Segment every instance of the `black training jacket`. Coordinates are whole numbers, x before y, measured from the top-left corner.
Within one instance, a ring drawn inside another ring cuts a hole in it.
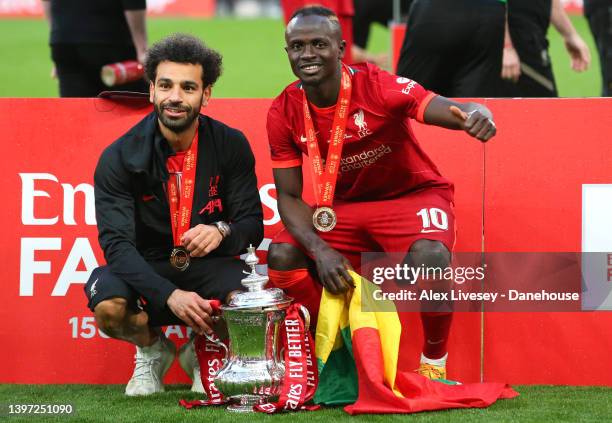
[[[147,262],[168,259],[173,246],[168,198],[165,191],[168,178],[166,160],[175,153],[157,128],[157,116],[154,111],[103,151],[96,168],[94,178],[96,213],[99,241],[110,269],[158,309],[164,308],[168,297],[177,287],[169,280],[158,275]],[[199,115],[199,139],[195,189],[190,227],[224,220],[232,226],[230,234],[210,256],[236,256],[251,244],[258,246],[263,237],[263,214],[257,186],[254,156],[247,140],[241,132],[207,116]]]

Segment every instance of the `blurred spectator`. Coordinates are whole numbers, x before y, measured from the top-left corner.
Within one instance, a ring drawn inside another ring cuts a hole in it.
[[[281,17],[282,13],[278,0],[217,0],[217,5],[216,14],[219,16],[232,16],[240,18],[258,18],[263,17],[277,19]]]
[[[548,49],[549,44],[546,35],[550,22],[564,39],[566,48],[571,58],[571,68],[580,73],[587,69],[590,63],[590,54],[587,46],[573,26],[566,13],[560,0],[508,0],[508,20],[503,55],[503,66],[501,75],[503,79],[501,96],[508,97],[554,97],[558,95]]]
[[[600,60],[602,79],[602,96],[612,96],[612,0],[584,0],[584,13],[588,20],[590,28],[595,40]]]
[[[50,39],[51,53],[55,71],[59,80],[60,97],[93,97],[108,89],[101,81],[100,74],[103,65],[129,60],[143,61],[147,45],[147,39],[145,18],[146,12],[146,0],[43,0],[45,15],[50,24]],[[142,80],[111,88],[121,90],[148,92],[148,85]]]
[[[414,0],[410,9],[407,21],[407,28],[397,67],[397,74],[414,80],[438,94],[448,97],[480,97],[495,96],[498,91],[504,35],[505,11],[505,0]]]
[[[235,4],[235,0],[216,0],[216,12],[215,12],[217,16],[232,16],[234,13]]]
[[[354,63],[365,62],[371,62],[383,68],[387,68],[390,66],[388,53],[374,54],[367,52],[366,49],[370,33],[370,28],[373,23],[378,23],[386,27],[393,18],[393,0],[354,0],[353,35],[353,40],[352,55]],[[413,0],[401,0],[400,5],[400,12],[401,16],[407,15],[410,6]]]
[[[285,22],[287,24],[294,12],[299,9],[306,6],[315,5],[326,7],[332,10],[338,17],[341,27],[343,36],[346,43],[345,49],[345,53],[343,61],[348,64],[353,63],[352,54],[353,36],[352,21],[354,13],[353,0],[280,0]]]

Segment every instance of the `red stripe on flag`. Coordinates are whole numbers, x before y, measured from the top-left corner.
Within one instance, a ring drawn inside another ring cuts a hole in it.
[[[355,403],[345,407],[345,411],[350,414],[383,413],[407,413],[454,408],[467,408],[471,407],[482,408],[493,404],[497,399],[512,398],[519,394],[508,385],[501,383],[479,383],[460,385],[448,385],[430,380],[413,372],[398,372],[396,379],[396,386],[405,398],[397,397],[389,386],[384,385],[384,369],[381,344],[378,330],[371,328],[362,328],[355,331],[352,337],[353,351],[358,374],[359,386],[359,397]]]

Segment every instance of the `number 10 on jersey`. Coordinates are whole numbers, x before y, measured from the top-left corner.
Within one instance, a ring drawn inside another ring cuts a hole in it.
[[[422,220],[422,232],[429,230],[448,230],[448,217],[445,211],[438,208],[423,208],[416,213]]]

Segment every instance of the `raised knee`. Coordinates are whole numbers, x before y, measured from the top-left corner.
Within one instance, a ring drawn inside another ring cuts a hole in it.
[[[94,313],[97,325],[103,331],[110,336],[114,336],[122,330],[125,321],[127,310],[127,300],[123,298],[112,298],[101,302],[95,306]]]
[[[446,268],[450,263],[450,253],[444,244],[440,241],[424,240],[416,241],[411,248],[409,253],[409,257],[412,265],[417,266],[422,266],[433,268]]]
[[[284,271],[285,270],[292,270],[300,268],[307,268],[307,263],[305,255],[296,247],[290,244],[284,243],[279,243],[277,244],[271,244],[269,248],[267,257],[269,269]]]

